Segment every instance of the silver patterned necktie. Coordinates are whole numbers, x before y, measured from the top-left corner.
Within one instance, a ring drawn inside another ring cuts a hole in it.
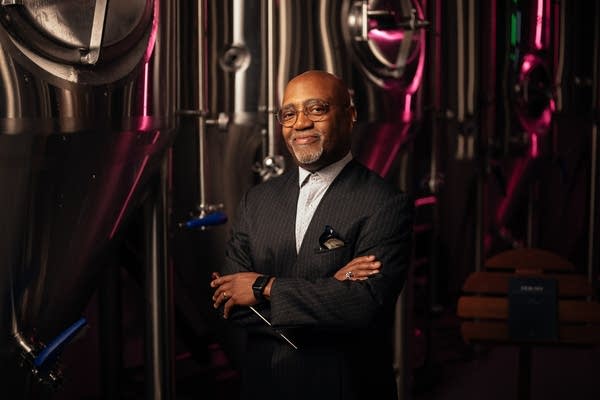
[[[296,246],[297,252],[299,252],[300,246],[318,203],[314,201],[324,184],[323,180],[316,172],[311,174],[307,175],[301,186],[297,205],[296,226]]]

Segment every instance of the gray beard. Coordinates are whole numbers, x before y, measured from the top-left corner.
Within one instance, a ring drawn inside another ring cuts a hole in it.
[[[296,158],[300,164],[307,164],[305,165],[311,164],[319,160],[321,157],[323,153],[323,147],[321,144],[318,149],[314,151],[309,152],[305,151],[301,152],[294,149],[294,153],[296,157]]]

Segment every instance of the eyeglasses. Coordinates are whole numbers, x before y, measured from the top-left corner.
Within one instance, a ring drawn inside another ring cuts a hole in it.
[[[322,121],[326,119],[331,107],[335,106],[320,100],[309,100],[303,103],[303,109],[298,110],[291,106],[280,109],[276,115],[279,123],[285,127],[291,127],[296,123],[299,113],[302,112],[310,120],[314,122]]]

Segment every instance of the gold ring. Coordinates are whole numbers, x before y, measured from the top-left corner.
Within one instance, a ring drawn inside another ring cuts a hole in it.
[[[353,272],[351,271],[347,271],[349,272],[346,272],[345,276],[346,280],[348,280],[352,279],[353,275]]]
[[[222,294],[223,298],[227,299],[228,297],[226,293],[227,292],[223,292]]]

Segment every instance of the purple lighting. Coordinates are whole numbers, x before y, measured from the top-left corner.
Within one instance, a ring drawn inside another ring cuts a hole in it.
[[[544,0],[537,0],[536,18],[535,37],[534,42],[535,48],[539,50],[543,48],[542,32],[544,16]]]
[[[521,67],[521,74],[523,75],[528,73],[532,66],[532,63],[530,59],[531,56],[526,54],[525,59]]]
[[[372,133],[369,141],[364,145],[365,152],[362,161],[372,170],[385,177],[390,170],[402,146],[408,139],[410,129],[415,118],[418,118],[413,110],[416,106],[413,97],[420,87],[423,79],[425,60],[425,30],[419,30],[410,35],[399,29],[383,30],[373,25],[368,34],[371,48],[376,50],[385,55],[388,60],[396,60],[401,47],[404,41],[409,40],[411,49],[405,61],[406,67],[403,80],[385,81],[386,89],[393,102],[389,107],[398,110],[394,115],[394,120],[386,122],[376,127],[371,127]],[[419,18],[424,18],[420,7],[417,11]]]
[[[532,131],[531,136],[530,157],[533,158],[537,158],[539,154],[538,141],[538,134]]]
[[[436,204],[437,200],[435,196],[427,196],[425,197],[417,198],[414,203],[415,207],[420,207],[420,206]]]
[[[404,39],[404,32],[401,30],[387,30],[371,29],[368,33],[369,40],[375,41],[379,44],[385,44],[396,45]]]
[[[142,175],[145,170],[146,165],[150,157],[148,154],[143,159],[138,169],[132,185],[128,193],[121,209],[111,231],[109,235],[109,239],[113,238],[118,229],[131,200],[133,195],[137,189],[140,179]],[[160,136],[160,131],[156,131],[153,138],[151,145],[154,146],[158,140]]]

